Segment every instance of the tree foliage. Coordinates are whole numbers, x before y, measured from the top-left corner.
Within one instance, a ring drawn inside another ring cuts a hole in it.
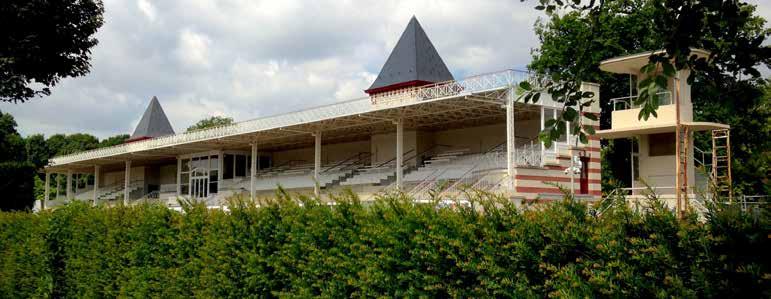
[[[535,72],[546,74],[556,73],[565,78],[580,78],[601,84],[603,90],[599,99],[602,109],[600,119],[602,128],[610,127],[610,99],[629,95],[629,76],[613,74],[599,70],[600,61],[613,57],[660,49],[668,37],[657,29],[657,23],[649,21],[656,18],[662,4],[661,0],[635,0],[630,1],[606,1],[596,14],[579,11],[551,15],[545,20],[538,21],[535,28],[541,44],[533,53],[533,60],[528,67]],[[723,28],[705,31],[700,39],[694,41],[694,47],[709,48],[714,53],[709,65],[701,66],[692,79],[692,98],[696,120],[726,123],[732,126],[733,163],[735,183],[744,193],[769,193],[768,184],[764,182],[769,170],[768,143],[771,137],[768,133],[769,124],[768,101],[761,91],[768,85],[764,80],[741,74],[738,70],[747,69],[747,65],[768,64],[768,58],[760,58],[765,48],[759,45],[745,50],[743,43],[731,40],[723,42],[731,28],[725,21],[714,25]],[[629,143],[623,139],[607,142],[603,155],[603,183],[605,188],[612,188],[618,181],[629,182]],[[744,18],[734,35],[758,41],[769,34],[765,21],[756,15],[754,6],[739,4]],[[705,135],[697,135],[697,145],[704,149],[712,148],[705,143]],[[609,182],[610,177],[617,182]]]
[[[195,124],[187,128],[187,132],[204,129],[227,125],[231,124],[234,122],[233,118],[220,116],[213,116],[208,118],[200,120]]]
[[[710,298],[757,298],[769,296],[769,219],[766,212],[756,217],[725,206],[712,210],[703,224],[693,214],[681,221],[654,199],[639,212],[617,205],[597,216],[585,205],[568,199],[521,210],[506,200],[482,194],[470,196],[473,207],[439,208],[430,204],[416,204],[398,193],[386,196],[366,207],[351,194],[336,196],[337,205],[330,206],[309,198],[291,197],[280,191],[276,199],[261,201],[260,206],[234,199],[228,212],[208,209],[202,205],[186,206],[183,214],[159,205],[104,208],[78,203],[37,214],[0,212],[0,292],[8,297],[143,297],[179,298],[184,297],[231,298],[260,297],[472,297],[663,298],[667,297]]]
[[[665,49],[665,53],[650,56],[649,63],[640,70],[648,76],[638,82],[639,95],[634,102],[642,108],[639,117],[645,119],[655,114],[658,107],[657,91],[666,88],[667,81],[674,76],[677,70],[688,69],[694,70],[687,79],[692,84],[700,74],[717,73],[727,77],[745,76],[758,77],[757,65],[771,62],[771,50],[762,44],[768,34],[765,30],[746,30],[760,22],[752,13],[754,9],[745,3],[729,0],[699,0],[667,1],[663,0],[635,1],[619,0],[589,1],[538,0],[537,9],[546,11],[552,19],[561,19],[558,11],[569,11],[576,26],[569,26],[572,31],[567,33],[576,38],[568,44],[546,43],[547,47],[556,45],[557,51],[574,53],[562,68],[537,68],[543,78],[536,87],[524,82],[521,86],[525,92],[522,97],[525,102],[537,100],[536,94],[543,92],[550,93],[556,101],[565,104],[564,112],[572,105],[581,111],[596,99],[582,95],[578,89],[581,81],[590,81],[597,78],[598,59],[606,59],[611,57],[600,57],[609,51],[638,49],[645,50]],[[541,136],[545,143],[549,143],[563,134],[561,126],[565,121],[574,124],[572,130],[582,135],[586,133],[580,125],[581,121],[574,113],[563,113],[559,119],[550,123]],[[702,48],[712,52],[707,59],[692,55],[691,48]],[[625,19],[633,19],[627,26],[611,27],[619,24],[607,20],[615,18],[623,23]],[[625,35],[611,34],[617,38],[607,38],[608,29],[626,34],[639,33],[643,35]],[[624,43],[635,47],[623,48]],[[536,53],[543,55],[543,48]]]
[[[0,101],[23,102],[36,96],[51,95],[50,88],[56,85],[62,78],[82,76],[89,73],[91,50],[98,42],[94,35],[102,25],[104,8],[101,0],[63,0],[57,1],[35,0],[5,0],[0,5]]]

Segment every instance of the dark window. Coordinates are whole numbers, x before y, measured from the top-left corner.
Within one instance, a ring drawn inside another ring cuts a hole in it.
[[[242,177],[246,176],[246,156],[242,155],[238,155],[236,156],[235,175],[237,177]]]
[[[229,154],[225,154],[224,157],[223,166],[224,170],[223,175],[223,179],[232,179],[234,176],[234,156]]]
[[[675,155],[676,144],[675,135],[674,133],[661,133],[659,134],[653,134],[649,135],[648,141],[649,145],[649,156],[662,156]]]

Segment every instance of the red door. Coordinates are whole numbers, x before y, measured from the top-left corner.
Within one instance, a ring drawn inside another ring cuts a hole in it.
[[[588,176],[589,170],[589,157],[580,157],[580,160],[582,164],[582,166],[580,174],[580,189],[579,194],[588,194],[589,192],[589,181]]]

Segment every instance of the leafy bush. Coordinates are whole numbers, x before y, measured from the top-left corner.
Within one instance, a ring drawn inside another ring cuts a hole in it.
[[[155,204],[113,208],[93,207],[77,203],[43,213],[0,213],[0,292],[5,297],[191,297],[312,296],[335,297],[659,297],[769,297],[769,222],[766,212],[754,217],[729,207],[713,208],[704,224],[694,215],[679,221],[662,205],[654,201],[640,213],[622,206],[613,206],[598,216],[589,206],[569,200],[522,208],[487,193],[470,195],[472,207],[442,208],[426,204],[416,204],[401,194],[386,195],[371,205],[363,205],[352,193],[339,194],[333,207],[310,198],[289,196],[279,192],[276,198],[256,205],[238,198],[232,200],[230,211],[209,210],[199,204],[188,205],[183,214]]]

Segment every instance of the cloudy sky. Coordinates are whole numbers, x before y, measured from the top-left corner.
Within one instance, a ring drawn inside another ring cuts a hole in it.
[[[180,132],[198,120],[214,115],[229,116],[238,121],[295,110],[326,103],[365,96],[363,92],[372,82],[411,16],[417,17],[455,77],[512,68],[523,69],[530,59],[530,50],[538,45],[532,27],[540,13],[533,9],[534,1],[525,2],[505,0],[476,1],[460,0],[409,1],[344,1],[162,0],[105,0],[105,24],[98,33],[99,45],[93,49],[92,72],[85,77],[65,79],[54,88],[52,96],[21,104],[1,103],[0,110],[15,115],[22,134],[42,133],[46,134],[88,132],[101,138],[122,133],[131,133],[152,96],[158,97],[176,131]],[[770,0],[760,0],[761,14],[769,19]]]

